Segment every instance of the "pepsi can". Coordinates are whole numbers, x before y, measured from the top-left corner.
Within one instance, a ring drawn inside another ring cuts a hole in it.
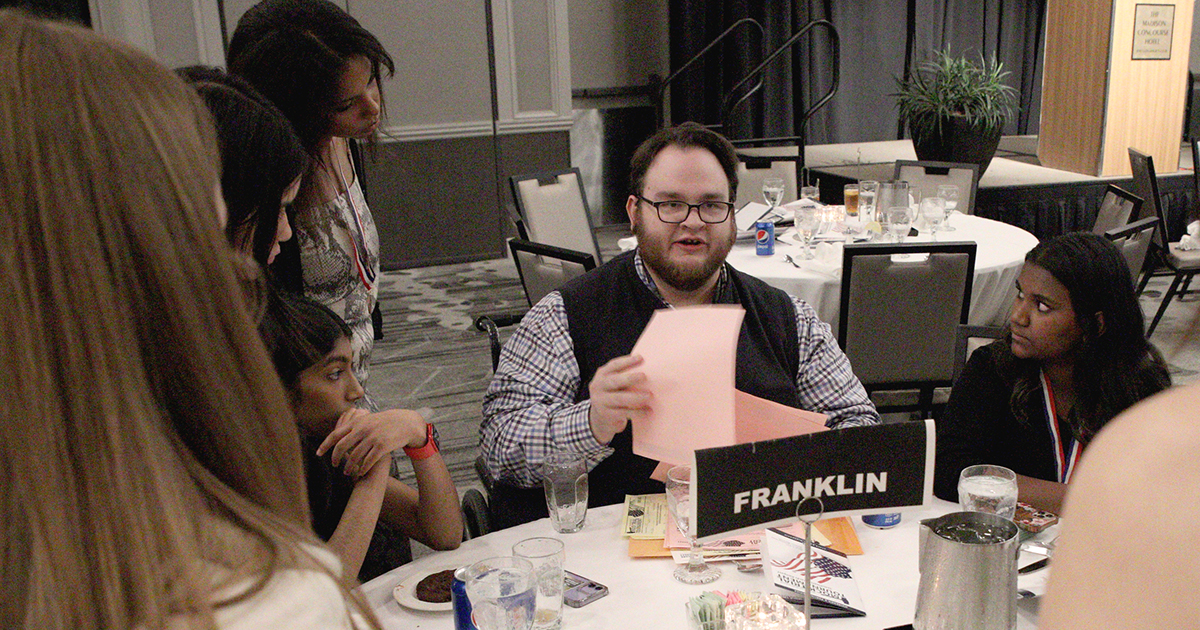
[[[879,514],[865,515],[861,517],[862,522],[870,527],[878,529],[886,529],[894,527],[901,522],[901,513],[886,513],[884,514]]]
[[[774,254],[775,244],[774,223],[767,221],[761,221],[756,223],[756,253],[760,256],[769,256]]]
[[[472,607],[465,588],[465,583],[468,567],[462,567],[454,571],[451,589],[451,600],[454,613],[454,624],[455,630],[478,630],[472,619]]]

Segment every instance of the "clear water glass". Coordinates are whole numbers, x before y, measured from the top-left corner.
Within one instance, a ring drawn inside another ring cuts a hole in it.
[[[762,188],[762,193],[765,201],[769,207],[774,208],[781,205],[785,192],[785,184],[782,178],[771,177],[763,179]]]
[[[875,214],[878,187],[879,183],[874,180],[864,180],[859,182],[859,197],[858,202],[861,219],[864,224],[877,220]]]
[[[961,471],[958,489],[960,507],[964,511],[990,513],[1010,520],[1014,519],[1018,493],[1018,488],[1015,474],[1012,470],[1002,466],[984,464],[966,467]]]
[[[908,206],[894,206],[887,209],[885,213],[887,221],[887,226],[888,232],[895,242],[902,243],[909,233],[912,221],[911,210]]]
[[[820,226],[820,222],[816,208],[809,206],[802,206],[795,211],[795,226],[797,233],[801,238],[804,243],[805,248],[803,259],[810,260],[816,257],[812,250],[812,243]]]
[[[512,556],[527,560],[532,564],[537,584],[536,601],[536,610],[532,630],[556,630],[562,626],[562,610],[563,604],[565,548],[564,543],[559,539],[547,537],[536,537],[523,540],[512,546]]]
[[[949,224],[950,217],[957,207],[959,202],[959,187],[956,185],[940,185],[938,188],[938,197],[942,198],[945,202],[945,217],[942,231],[957,231],[954,227]]]
[[[666,487],[669,511],[674,518],[679,531],[690,540],[689,562],[685,565],[677,567],[673,574],[675,579],[686,584],[706,584],[716,580],[722,574],[719,569],[708,566],[703,559],[702,548],[696,538],[692,529],[692,510],[690,494],[691,470],[689,466],[678,466],[668,469]]]
[[[496,557],[477,562],[467,569],[465,587],[472,606],[472,617],[479,630],[530,630],[535,616],[537,586],[533,566],[527,559],[513,557]]]
[[[547,455],[543,463],[543,483],[546,502],[552,525],[557,533],[572,533],[581,530],[585,522],[588,502],[588,484],[587,461],[580,453],[557,451]]]
[[[921,215],[929,229],[931,234],[932,240],[936,241],[936,235],[938,231],[945,219],[945,204],[944,200],[938,197],[931,197],[921,200]]]

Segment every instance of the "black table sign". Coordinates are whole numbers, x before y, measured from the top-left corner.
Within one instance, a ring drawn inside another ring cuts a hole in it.
[[[807,496],[818,496],[823,502],[825,516],[849,513],[892,511],[923,506],[931,496],[934,450],[933,421],[914,422],[826,431],[775,440],[698,450],[695,454],[694,502],[697,538],[707,539],[734,531],[756,529],[793,521],[798,504]],[[801,513],[816,512],[817,503],[809,500]]]

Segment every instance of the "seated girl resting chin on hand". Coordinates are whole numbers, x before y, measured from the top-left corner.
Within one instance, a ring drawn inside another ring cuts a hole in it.
[[[435,432],[419,413],[407,409],[370,413],[355,406],[365,392],[352,372],[351,330],[328,308],[303,296],[276,294],[271,296],[259,330],[292,403],[303,442],[306,473],[314,530],[340,555],[347,568],[366,581],[412,559],[407,540],[411,537],[434,549],[454,549],[460,544],[463,528],[458,495],[438,449]],[[412,463],[417,481],[417,490],[389,476],[393,451],[403,448]]]

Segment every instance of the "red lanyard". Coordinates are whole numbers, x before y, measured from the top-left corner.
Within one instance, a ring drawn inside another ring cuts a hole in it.
[[[1044,396],[1044,401],[1048,424],[1052,439],[1059,482],[1068,483],[1081,455],[1082,450],[1078,441],[1070,435],[1062,436],[1060,430],[1051,386],[1043,371],[1040,375]]]
[[[375,270],[370,263],[366,247],[365,232],[361,218],[353,198],[353,194],[335,163],[333,169],[337,176],[342,187],[346,192],[347,201],[357,229],[357,235],[351,229],[349,236],[358,275],[362,283],[369,293],[373,288],[373,284],[376,278]]]

